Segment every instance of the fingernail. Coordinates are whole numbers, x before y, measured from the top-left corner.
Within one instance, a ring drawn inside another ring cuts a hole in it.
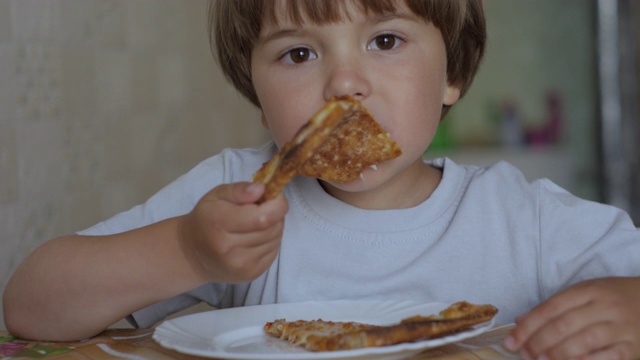
[[[512,336],[508,336],[504,341],[504,344],[505,348],[511,351],[515,351],[516,349],[516,344],[515,340]]]
[[[244,190],[249,193],[254,193],[258,192],[262,184],[258,183],[252,183]]]

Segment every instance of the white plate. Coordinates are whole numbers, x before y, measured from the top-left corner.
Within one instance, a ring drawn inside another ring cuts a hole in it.
[[[319,352],[310,352],[300,348],[293,347],[284,341],[266,335],[263,330],[263,326],[266,322],[281,318],[289,320],[314,320],[320,318],[333,321],[352,321],[380,325],[391,325],[409,316],[436,314],[449,305],[438,303],[421,303],[410,301],[344,301],[309,302],[251,306],[209,311],[185,316],[165,321],[154,330],[153,338],[162,346],[186,354],[213,358],[255,360],[366,359],[401,359],[421,352],[428,348],[440,346],[476,336],[488,330],[493,325],[493,321],[477,325],[469,330],[441,338],[411,343],[406,343],[390,346],[341,351]]]

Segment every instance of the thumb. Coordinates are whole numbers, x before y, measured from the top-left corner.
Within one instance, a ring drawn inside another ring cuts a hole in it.
[[[244,182],[233,184],[225,189],[228,191],[223,191],[221,198],[236,204],[245,204],[254,203],[260,199],[263,194],[265,190],[264,184],[260,183],[255,183]]]

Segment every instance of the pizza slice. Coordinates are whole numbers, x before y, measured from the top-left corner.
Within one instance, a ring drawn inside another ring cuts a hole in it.
[[[303,320],[288,322],[284,319],[278,319],[273,322],[268,322],[264,325],[264,329],[267,334],[287,341],[292,345],[302,347],[308,350],[317,351],[349,350],[370,347],[388,346],[403,343],[437,338],[466,330],[477,324],[491,320],[498,312],[497,308],[491,305],[477,305],[462,301],[450,306],[437,315],[423,316],[419,315],[404,319],[397,324],[385,326],[372,325],[353,322],[339,322],[325,321],[321,319],[309,321]]]
[[[365,169],[370,167],[376,170],[376,164],[399,156],[403,153],[400,148],[362,106],[357,116],[349,117],[338,123],[333,133],[301,167],[299,171],[300,175],[318,178],[325,180],[343,183],[357,179]]]
[[[272,322],[267,322],[264,327],[265,332],[270,335],[277,338],[288,341],[293,346],[297,346],[304,347],[308,349],[310,344],[315,344],[314,347],[328,347],[322,342],[326,342],[335,337],[352,332],[364,330],[374,326],[355,322],[341,322],[325,321],[321,319],[308,321],[304,320],[300,320],[288,322],[284,319],[278,319]]]
[[[304,125],[299,129],[292,140],[284,144],[277,154],[263,165],[253,176],[253,181],[264,183],[266,187],[265,193],[259,203],[276,197],[293,177],[300,175],[322,178],[326,180],[344,182],[356,179],[365,168],[380,162],[397,157],[401,154],[400,148],[370,115],[360,102],[347,96],[333,98]]]

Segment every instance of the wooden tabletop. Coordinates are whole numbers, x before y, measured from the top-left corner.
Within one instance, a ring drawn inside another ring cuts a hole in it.
[[[204,359],[197,357],[182,354],[162,347],[152,339],[153,329],[134,330],[130,329],[109,329],[95,337],[81,342],[58,343],[50,342],[35,342],[14,338],[5,331],[0,331],[0,359],[79,359],[94,360],[119,358],[140,360],[149,359],[169,360],[174,359]],[[497,325],[493,329],[476,337],[459,342],[428,350],[408,359],[413,360],[438,359],[443,360],[472,359],[514,359],[518,357],[505,350],[501,345],[511,326]]]

